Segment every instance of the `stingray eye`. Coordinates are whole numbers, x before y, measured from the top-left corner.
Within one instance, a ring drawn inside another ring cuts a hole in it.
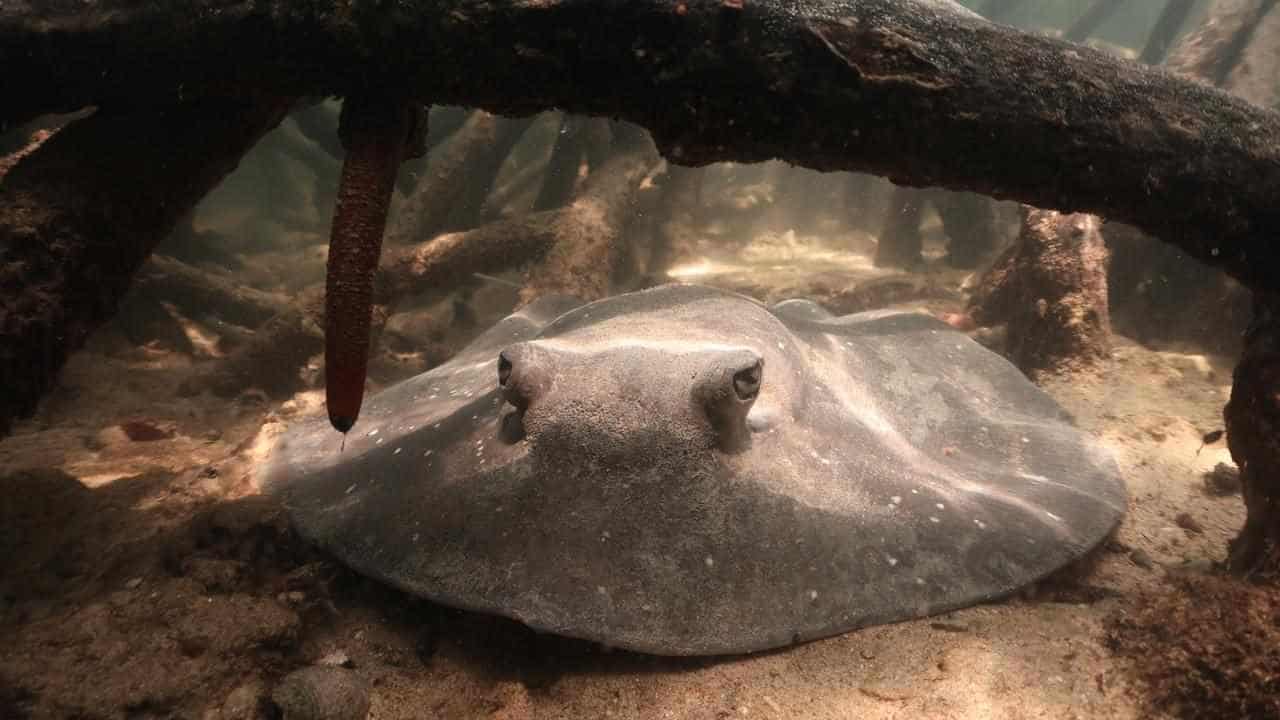
[[[759,358],[751,366],[736,372],[733,376],[733,388],[738,398],[743,401],[754,400],[759,393],[763,368],[763,359]]]
[[[746,348],[732,350],[714,356],[693,384],[693,398],[704,410],[716,437],[716,444],[725,452],[737,452],[750,446],[750,429],[747,423],[747,416],[760,391],[763,375],[764,360],[759,353]]]
[[[506,387],[510,379],[513,366],[511,361],[506,352],[499,352],[498,363],[498,380],[501,387]]]

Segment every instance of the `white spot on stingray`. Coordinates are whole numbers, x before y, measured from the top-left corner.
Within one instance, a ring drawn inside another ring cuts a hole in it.
[[[809,590],[809,597],[811,601],[815,601],[818,597],[818,592],[815,590]]]
[[[1030,439],[1028,437],[1024,436],[1022,437],[1021,438],[1021,442],[1026,443],[1030,443]]]
[[[429,449],[424,452],[423,455],[424,458],[432,455],[433,451]]]
[[[915,580],[916,584],[920,585],[924,585],[925,583],[924,579],[916,576]]]
[[[974,518],[975,525],[980,529],[986,529],[986,524],[982,520]]]
[[[936,503],[935,506],[938,510],[945,510],[945,504],[941,503]]]
[[[898,559],[892,556],[886,556],[887,561],[890,566],[894,566],[898,563]]]
[[[890,498],[891,503],[894,505],[900,504],[901,500],[901,496],[897,496],[895,495]]]
[[[780,350],[781,350],[785,349],[785,345],[782,341],[778,341],[777,345]]]
[[[918,489],[912,489],[911,492],[913,494],[919,494],[919,493]]]
[[[940,519],[938,517],[934,516],[929,516],[929,521],[933,523],[940,523]]]
[[[705,565],[710,568],[714,566],[714,560],[712,556],[706,556],[704,560]]]
[[[348,487],[345,493],[348,494],[352,493],[356,488],[356,484],[352,484],[352,485]]]
[[[384,440],[383,438],[377,438],[375,444],[381,445]]]
[[[1061,521],[1062,519],[1061,517],[1051,512],[1046,511],[1046,515],[1050,518],[1056,521]]]
[[[398,447],[393,451],[393,455],[397,455],[401,453],[403,449]]]
[[[433,429],[439,429],[441,425],[441,423],[436,423],[433,425]]]
[[[367,436],[372,437],[377,435],[379,431],[378,429],[374,429],[370,431],[369,431]]]

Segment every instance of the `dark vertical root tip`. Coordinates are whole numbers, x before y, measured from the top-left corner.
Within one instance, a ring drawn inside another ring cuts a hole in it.
[[[331,425],[340,432],[346,434],[354,425],[355,419],[350,417],[330,415]]]

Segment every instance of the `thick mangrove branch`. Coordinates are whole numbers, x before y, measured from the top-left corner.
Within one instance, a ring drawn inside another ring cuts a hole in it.
[[[158,113],[119,114],[102,111],[63,128],[15,166],[0,184],[0,389],[0,436],[6,435],[12,421],[29,415],[44,392],[51,387],[68,354],[80,348],[91,331],[112,315],[138,269],[183,216],[236,165],[244,152],[283,118],[293,101],[273,99],[190,103]]]
[[[425,102],[478,106],[499,114],[521,115],[547,109],[620,118],[648,127],[665,157],[685,165],[778,158],[820,170],[852,170],[884,175],[899,184],[968,190],[1047,208],[1090,213],[1129,222],[1252,285],[1274,285],[1280,263],[1280,204],[1280,116],[1211,88],[1077,45],[996,25],[945,0],[754,0],[726,3],[715,0],[612,0],[491,3],[480,0],[403,0],[389,13],[384,3],[269,0],[101,0],[75,4],[17,2],[0,5],[0,79],[9,102],[0,122],[93,104],[138,107],[171,103],[183,94],[238,93],[264,87],[317,96],[345,93],[375,72],[399,79]],[[226,63],[225,47],[236,47],[236,63]]]

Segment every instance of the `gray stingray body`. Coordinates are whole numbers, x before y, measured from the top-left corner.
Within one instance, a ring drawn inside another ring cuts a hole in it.
[[[886,311],[835,317],[809,301],[787,301],[770,308],[740,295],[704,287],[671,285],[575,307],[567,299],[544,299],[505,319],[446,364],[371,397],[345,448],[322,416],[301,423],[282,438],[260,477],[265,490],[282,496],[298,529],[356,570],[444,604],[513,617],[541,630],[658,655],[750,653],[865,626],[933,614],[1004,596],[1078,558],[1106,536],[1124,513],[1126,494],[1113,459],[1010,363],[930,316]]]

